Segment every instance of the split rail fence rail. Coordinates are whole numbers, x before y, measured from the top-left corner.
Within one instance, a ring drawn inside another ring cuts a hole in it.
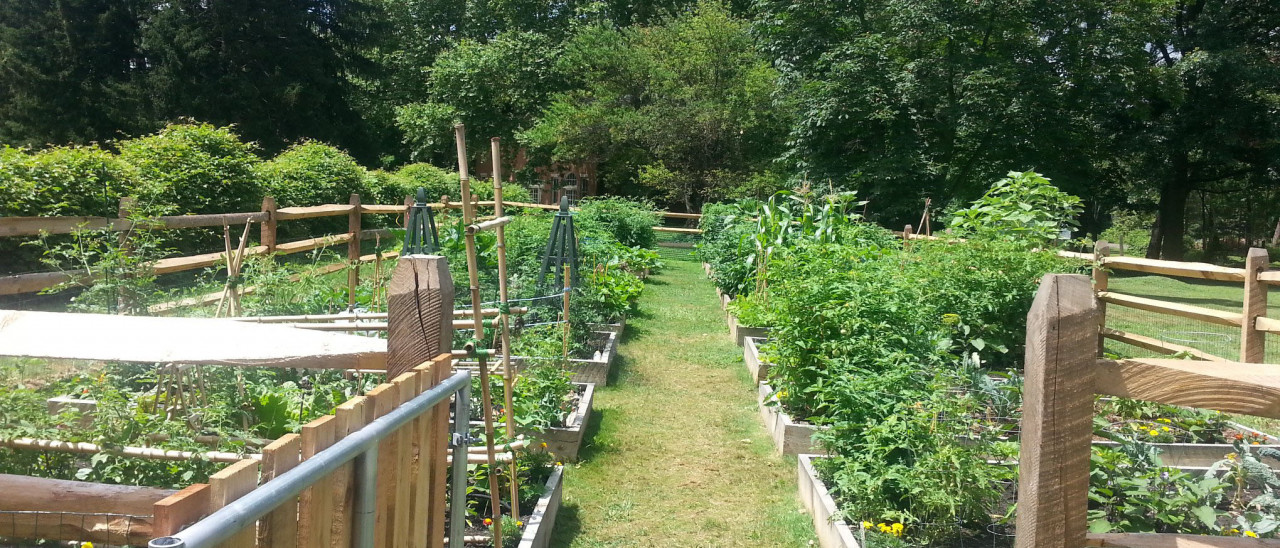
[[[1265,361],[1265,342],[1267,333],[1280,333],[1280,320],[1268,318],[1268,286],[1280,284],[1280,271],[1270,269],[1269,255],[1265,249],[1253,248],[1247,252],[1244,268],[1232,268],[1203,263],[1169,261],[1130,257],[1113,257],[1109,255],[1110,245],[1100,240],[1095,247],[1092,285],[1098,301],[1099,349],[1106,338],[1165,355],[1184,354],[1204,361],[1231,361],[1227,358],[1192,347],[1173,343],[1142,334],[1131,333],[1109,328],[1106,323],[1108,306],[1119,306],[1240,329],[1239,362],[1260,363]],[[1110,271],[1119,270],[1198,280],[1239,283],[1243,285],[1243,302],[1240,312],[1220,310],[1119,293],[1109,290]]]
[[[1163,547],[1237,547],[1280,546],[1280,540],[1165,534],[1089,534],[1087,518],[1094,395],[1098,394],[1234,413],[1280,419],[1280,375],[1274,365],[1239,362],[1168,359],[1099,359],[1091,349],[1102,332],[1099,322],[1101,306],[1088,276],[1057,274],[1044,277],[1028,317],[1016,540],[1016,548],[1078,548],[1084,546],[1148,548]],[[1257,254],[1250,252],[1251,264],[1257,264]],[[1245,278],[1257,280],[1262,274],[1254,273]]]
[[[398,256],[398,252],[361,255],[361,241],[391,234],[386,229],[362,229],[362,215],[379,214],[403,215],[413,201],[408,197],[403,205],[362,204],[359,194],[352,194],[348,204],[328,204],[315,206],[278,208],[273,197],[266,197],[259,212],[164,216],[149,220],[143,229],[158,230],[221,227],[260,223],[260,245],[245,248],[247,255],[278,254],[293,254],[344,243],[348,245],[346,263],[321,267],[315,274],[325,274],[348,268],[348,285],[350,290],[359,284],[359,265]],[[135,226],[128,217],[133,204],[131,198],[122,198],[118,218],[75,216],[47,217],[0,217],[0,237],[38,236],[42,234],[67,234],[84,230],[128,231]],[[55,271],[0,276],[0,296],[34,293],[68,283],[91,283],[84,271]],[[278,222],[336,216],[348,216],[348,232],[281,243],[277,241]],[[154,274],[160,275],[212,267],[226,261],[226,252],[210,253],[161,259],[153,265]],[[222,294],[218,292],[206,296],[153,307],[152,313],[163,314],[175,308],[214,303]],[[506,206],[556,211],[559,206],[505,201]],[[655,231],[698,235],[699,229],[656,226]],[[699,219],[701,214],[661,212],[664,217],[674,219]],[[440,202],[427,205],[442,210],[463,208],[461,202]],[[493,201],[475,201],[474,207],[493,207]]]

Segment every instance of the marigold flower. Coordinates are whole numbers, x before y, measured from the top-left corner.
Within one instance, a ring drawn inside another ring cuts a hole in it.
[[[489,526],[491,526],[493,522],[492,523],[492,519],[489,518],[485,518],[483,521],[484,525]]]
[[[1154,437],[1159,435],[1159,432],[1155,430],[1151,430],[1148,432],[1150,436]]]
[[[868,529],[874,526],[872,523],[868,521],[862,521],[861,524],[864,529]]]
[[[516,523],[518,527],[522,527],[524,526],[524,522],[522,521],[517,521]]]
[[[1246,531],[1245,530],[1244,535],[1251,538],[1258,538],[1258,535],[1252,531]]]
[[[1170,432],[1170,428],[1166,426],[1165,427],[1161,427],[1162,431],[1166,432]]]

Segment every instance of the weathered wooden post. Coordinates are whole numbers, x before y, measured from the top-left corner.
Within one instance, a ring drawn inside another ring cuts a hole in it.
[[[388,350],[387,379],[393,379],[417,366],[451,350],[453,337],[452,310],[454,299],[454,286],[445,256],[407,255],[401,257],[388,284]]]
[[[261,245],[266,246],[268,254],[276,252],[277,238],[277,224],[276,215],[277,205],[274,197],[268,196],[263,199],[261,210],[266,214],[261,225]]]
[[[1095,355],[1089,351],[1097,336],[1096,302],[1089,278],[1082,275],[1051,274],[1043,278],[1028,316],[1026,343],[1025,378],[1021,444],[1016,548],[1076,548],[1085,545],[1092,431]]]
[[[362,214],[360,194],[351,194],[349,203],[353,207],[348,216],[348,232],[350,236],[348,243],[348,308],[354,310],[356,299],[356,291],[359,284],[359,274],[361,250],[361,226]]]
[[[1092,269],[1093,287],[1095,292],[1108,291],[1109,273],[1103,264],[1104,260],[1110,255],[1109,243],[1104,240],[1095,241],[1094,258],[1094,265]],[[1106,315],[1106,303],[1098,301],[1098,325],[1100,329],[1098,340],[1098,355],[1103,356],[1105,340],[1100,331],[1106,327],[1105,319]]]
[[[1255,323],[1257,318],[1266,315],[1268,304],[1268,285],[1258,280],[1258,275],[1269,267],[1269,256],[1267,250],[1260,248],[1251,248],[1246,256],[1243,304],[1243,315],[1240,354],[1239,358],[1241,362],[1260,363],[1265,362],[1265,333],[1256,329]]]

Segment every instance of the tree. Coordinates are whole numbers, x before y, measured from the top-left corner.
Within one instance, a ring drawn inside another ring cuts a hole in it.
[[[287,2],[260,2],[249,0],[174,0],[154,9],[146,20],[142,42],[149,63],[148,88],[154,98],[157,117],[168,120],[189,117],[219,125],[236,124],[240,133],[272,153],[306,137],[339,143],[360,157],[371,158],[379,152],[367,146],[366,128],[350,102],[348,77],[359,76],[368,64],[362,59],[363,41],[369,39],[365,13],[370,7],[359,0],[299,0]]]
[[[0,142],[16,145],[39,146],[48,143],[83,143],[112,139],[121,131],[128,132],[149,128],[150,120],[146,113],[144,95],[137,86],[143,62],[138,46],[140,13],[145,5],[133,0],[7,0],[0,4]]]
[[[734,18],[720,3],[704,2],[688,12],[663,19],[658,26],[617,29],[603,23],[584,27],[569,42],[558,70],[571,79],[570,90],[557,94],[536,125],[521,136],[536,158],[560,161],[598,160],[602,164],[601,179],[622,191],[625,184],[639,184],[640,190],[693,211],[705,200],[725,196],[727,188],[766,168],[779,149],[779,135],[785,126],[771,103],[777,74],[755,48],[747,22]]]
[[[490,137],[512,138],[516,132],[530,125],[559,83],[552,69],[560,47],[545,35],[532,32],[507,32],[488,42],[465,40],[435,60],[426,83],[427,100],[409,104],[397,109],[397,121],[411,147],[414,159],[447,165],[455,158],[453,124],[463,121],[468,127],[469,150],[486,153]]]

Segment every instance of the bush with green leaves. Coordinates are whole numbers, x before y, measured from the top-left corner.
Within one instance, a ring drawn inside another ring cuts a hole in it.
[[[1033,171],[1009,172],[1006,177],[994,183],[986,193],[969,207],[955,212],[951,217],[949,228],[960,235],[968,237],[1023,242],[1033,245],[1043,245],[1058,239],[1061,231],[1078,225],[1076,218],[1082,210],[1080,199],[1057,189],[1048,179]]]
[[[452,202],[461,202],[461,189],[457,170],[444,169],[425,163],[415,163],[401,167],[396,173],[406,186],[402,188],[409,195],[416,195],[416,190],[420,187],[425,189],[428,202],[438,202],[442,196],[448,196]],[[494,200],[494,192],[491,180],[481,179],[473,175],[469,180],[473,197],[480,201]],[[503,188],[504,202],[530,202],[531,197],[527,189],[516,183],[504,183]]]
[[[652,247],[654,240],[653,228],[660,223],[661,217],[653,205],[649,202],[637,201],[616,197],[588,197],[578,203],[579,210],[574,221],[577,225],[587,227],[598,226],[607,231],[620,243],[626,246],[646,248]]]
[[[231,127],[218,128],[208,124],[172,124],[154,134],[118,142],[119,158],[135,170],[139,183],[137,191],[141,207],[178,214],[198,214],[258,211],[265,191],[257,178],[257,169],[261,161],[255,154],[255,146],[242,141]]]
[[[308,141],[291,147],[271,160],[258,165],[257,173],[268,194],[275,197],[278,206],[285,207],[348,203],[351,194],[366,193],[367,171],[347,153],[332,146],[314,141]]]

